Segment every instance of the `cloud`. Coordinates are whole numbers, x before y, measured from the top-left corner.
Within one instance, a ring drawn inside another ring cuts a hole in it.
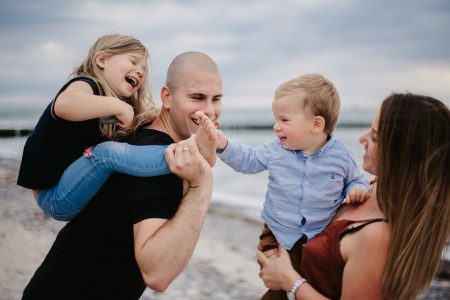
[[[270,108],[274,90],[280,83],[303,73],[318,72],[330,78],[341,92],[343,108],[376,107],[382,98],[394,90],[421,91],[450,102],[450,38],[450,3],[445,0],[418,1],[359,1],[355,0],[335,1],[254,0],[244,1],[155,1],[133,0],[125,2],[100,0],[86,1],[44,1],[1,1],[0,22],[0,37],[3,42],[0,46],[0,101],[20,90],[24,102],[28,103],[31,95],[52,95],[59,87],[73,67],[81,61],[92,43],[101,35],[113,32],[137,36],[151,52],[153,85],[156,93],[164,81],[166,69],[172,58],[184,51],[193,50],[203,51],[215,59],[221,67],[224,83],[224,106],[243,108]]]

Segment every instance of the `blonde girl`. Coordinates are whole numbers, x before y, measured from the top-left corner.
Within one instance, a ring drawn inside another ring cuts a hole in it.
[[[132,133],[143,124],[151,122],[156,118],[158,111],[153,102],[149,90],[149,53],[142,43],[134,37],[117,34],[109,34],[101,37],[92,45],[86,58],[73,72],[70,79],[61,89],[43,113],[31,135],[27,139],[24,149],[18,180],[19,185],[32,189],[39,206],[48,214],[59,220],[69,220],[76,216],[87,204],[113,172],[125,173],[136,176],[155,176],[171,173],[164,159],[164,146],[133,146],[123,143],[111,142],[102,142],[108,140],[117,141]],[[96,148],[88,148],[96,144]],[[84,151],[84,156],[79,158]]]

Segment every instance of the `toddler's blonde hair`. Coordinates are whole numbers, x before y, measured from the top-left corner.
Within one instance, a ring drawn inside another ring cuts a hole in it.
[[[327,134],[331,134],[335,127],[338,119],[340,108],[340,97],[333,83],[321,75],[319,74],[312,73],[303,75],[288,81],[280,85],[275,92],[275,99],[285,96],[292,95],[297,95],[303,99],[303,109],[309,108],[314,116],[322,116],[325,121],[325,126],[324,130]]]

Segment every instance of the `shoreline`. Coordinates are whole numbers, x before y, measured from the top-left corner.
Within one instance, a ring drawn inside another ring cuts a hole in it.
[[[147,288],[140,300],[215,299],[222,299],[257,300],[266,290],[258,276],[259,268],[256,262],[256,246],[262,223],[247,216],[235,207],[217,203],[212,203],[199,240],[192,258],[187,267],[174,281],[166,292],[159,294]],[[30,192],[16,185],[16,179],[20,161],[0,158],[0,216],[1,220],[0,227],[0,298],[5,300],[20,299],[23,289],[46,254],[54,240],[58,231],[66,223],[56,221],[46,216],[37,206]],[[450,299],[450,279],[434,279],[431,286],[426,294],[418,298],[423,300],[440,299]]]

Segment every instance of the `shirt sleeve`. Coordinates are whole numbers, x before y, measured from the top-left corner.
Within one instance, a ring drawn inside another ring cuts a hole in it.
[[[132,188],[128,189],[133,191],[133,194],[127,194],[129,200],[128,204],[130,208],[131,216],[132,221],[134,224],[146,219],[152,218],[171,219],[177,211],[182,198],[182,180],[173,174],[146,178],[137,178],[139,177],[129,178],[133,181]]]
[[[364,172],[358,165],[350,151],[347,151],[347,174],[346,179],[344,183],[344,188],[343,192],[344,198],[352,188],[359,188],[367,190],[369,185],[369,180],[367,176]]]
[[[228,143],[226,148],[220,153],[218,153],[219,158],[226,164],[238,172],[248,174],[253,174],[261,172],[267,169],[270,158],[274,152],[274,142],[268,144],[255,147],[249,146],[230,139],[228,139]]]

